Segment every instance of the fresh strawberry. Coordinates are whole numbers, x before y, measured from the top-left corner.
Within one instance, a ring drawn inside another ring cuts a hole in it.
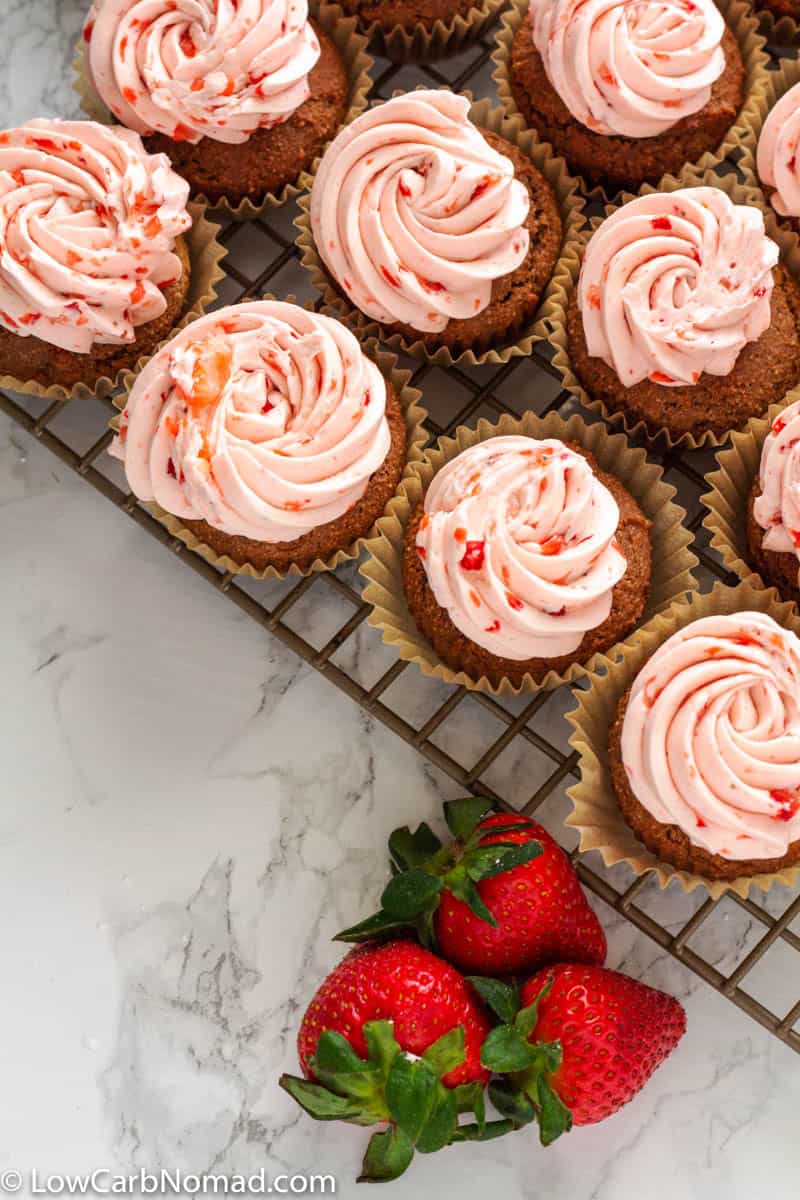
[[[600,967],[575,964],[561,964],[542,970],[526,982],[518,998],[512,986],[496,980],[476,979],[472,983],[505,1023],[496,1027],[483,1043],[482,1060],[485,1066],[510,1078],[493,1084],[489,1092],[498,1110],[518,1126],[536,1118],[543,1143],[548,1144],[573,1125],[585,1125],[601,1121],[630,1101],[679,1042],[687,1025],[682,1005],[670,996],[619,973]]]
[[[470,986],[454,968],[410,939],[360,945],[349,953],[323,982],[303,1018],[298,1038],[298,1052],[305,1079],[284,1075],[279,1083],[313,1117],[324,1120],[339,1119],[365,1125],[384,1124],[388,1127],[372,1136],[364,1161],[361,1179],[376,1181],[395,1178],[409,1165],[415,1149],[428,1153],[461,1140],[481,1140],[510,1131],[514,1125],[508,1120],[485,1122],[484,1091],[490,1073],[480,1062],[481,1046],[491,1027],[490,1017]],[[459,1125],[459,1113],[473,1111],[475,1123]]]
[[[389,843],[395,875],[383,893],[380,913],[338,935],[340,940],[353,941],[414,926],[421,940],[462,970],[488,975],[529,973],[547,964],[565,960],[601,965],[606,959],[606,941],[601,925],[587,901],[567,856],[542,826],[524,816],[494,813],[486,817],[487,802],[477,797],[445,804],[446,820],[455,839],[444,847],[426,824],[412,834],[407,828],[394,831]]]

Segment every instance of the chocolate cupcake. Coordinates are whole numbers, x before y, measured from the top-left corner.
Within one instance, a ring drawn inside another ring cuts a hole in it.
[[[396,97],[369,110],[340,132],[324,155],[315,175],[310,199],[310,225],[317,251],[338,294],[369,320],[379,323],[382,336],[398,335],[408,343],[420,343],[430,355],[445,346],[455,357],[467,348],[479,350],[509,341],[534,318],[558,258],[562,239],[562,223],[554,190],[533,163],[515,146],[492,133],[483,133],[469,120],[469,101],[442,90],[422,90]]]
[[[642,423],[651,437],[664,430],[672,439],[719,437],[780,401],[800,376],[799,294],[795,282],[778,263],[779,247],[765,235],[763,214],[757,207],[734,203],[724,191],[709,186],[644,195],[623,205],[603,221],[586,246],[577,287],[573,289],[564,315],[570,367],[590,398],[608,412],[622,414],[628,430]]]
[[[0,206],[0,375],[44,387],[85,385],[90,389],[102,377],[114,378],[122,368],[131,368],[167,337],[184,310],[192,270],[184,236],[193,223],[186,207],[188,187],[172,169],[166,156],[147,154],[137,133],[92,122],[42,119],[0,134],[0,178],[3,182]]]
[[[711,880],[730,880],[782,871],[800,860],[800,639],[763,612],[744,612],[733,615],[714,615],[691,622],[664,642],[646,662],[620,701],[609,744],[612,779],[621,812],[636,836],[660,861]]]
[[[756,164],[759,181],[767,194],[780,223],[800,234],[800,168],[798,164],[798,142],[800,138],[800,82],[786,90],[767,115],[758,138]]]
[[[371,49],[395,62],[428,62],[462,50],[480,37],[502,7],[505,0],[388,0],[387,4],[373,0],[340,0],[344,13],[357,18],[359,31],[369,38]]]
[[[737,38],[712,0],[542,0],[529,8],[521,3],[508,15],[497,55],[499,87],[508,104],[567,160],[570,169],[611,192],[624,188],[636,191],[644,181],[656,182],[666,173],[678,174],[684,165],[716,152],[736,123],[746,97],[748,75]]]
[[[644,612],[651,572],[650,524],[633,498],[615,477],[599,470],[590,453],[552,438],[540,441],[520,435],[490,438],[463,451],[440,468],[410,519],[406,532],[403,571],[406,600],[418,627],[444,663],[476,680],[485,677],[496,686],[504,678],[518,687],[527,674],[537,681],[551,671],[560,673],[621,641]]]
[[[95,0],[84,27],[89,77],[98,96],[121,123],[143,135],[149,149],[168,154],[178,172],[188,180],[193,193],[215,203],[224,199],[234,206],[248,200],[255,204],[293,182],[309,167],[345,119],[350,85],[346,66],[333,40],[308,18],[307,0],[253,0],[249,5],[202,0]]]
[[[252,301],[218,310],[181,332],[150,361],[130,390],[111,452],[123,461],[131,490],[141,500],[156,504],[156,514],[170,529],[229,570],[243,569],[254,575],[322,567],[371,531],[395,492],[406,462],[406,417],[392,384],[361,350],[353,335],[336,320],[279,301]]]
[[[774,420],[763,444],[758,474],[749,493],[747,507],[747,542],[752,563],[767,584],[776,588],[783,599],[800,603],[800,491],[797,484],[800,479],[800,455],[797,450],[800,439],[800,400],[796,400],[780,412]]]

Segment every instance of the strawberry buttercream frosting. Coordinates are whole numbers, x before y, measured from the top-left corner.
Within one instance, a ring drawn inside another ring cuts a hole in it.
[[[792,842],[800,838],[800,640],[762,612],[700,618],[669,638],[654,654],[635,678],[625,713],[621,739],[622,758],[635,797],[658,822],[677,825],[698,847],[732,861],[783,858]]]
[[[549,80],[574,118],[595,133],[636,138],[652,137],[663,133],[684,118],[700,111],[709,102],[712,86],[725,70],[725,58],[721,44],[725,29],[724,19],[712,0],[536,0],[531,5],[532,35]]]
[[[40,119],[0,134],[0,325],[19,336],[33,335],[62,349],[87,354],[94,344],[126,344],[135,341],[136,327],[159,317],[167,307],[162,288],[181,276],[181,262],[174,252],[175,239],[192,225],[186,208],[189,187],[172,169],[166,155],[147,155],[138,135],[126,129],[89,122]]]
[[[198,142],[203,137],[234,144],[245,142],[255,130],[284,123],[310,96],[308,76],[321,54],[318,39],[308,20],[307,0],[95,0],[84,26],[90,75],[96,91],[120,122],[142,134],[160,132],[178,141]]]
[[[800,562],[800,401],[795,401],[781,412],[774,420],[763,445],[759,473],[760,494],[754,502],[753,513],[756,521],[764,531],[762,546],[767,551],[795,554]]]
[[[781,216],[800,217],[800,168],[798,164],[798,143],[800,139],[800,84],[796,84],[783,95],[769,113],[764,123],[757,146],[757,169],[761,182],[772,190],[770,197],[773,207]]]
[[[597,477],[586,459],[556,439],[540,440],[514,435],[491,438],[460,453],[437,473],[427,491],[415,545],[437,603],[447,611],[455,626],[473,642],[497,655],[518,661],[534,658],[554,658],[576,651],[585,633],[599,626],[610,614],[613,590],[628,566],[614,539],[620,517],[616,500]]]
[[[489,305],[493,280],[513,272],[527,256],[530,235],[524,225],[529,207],[529,193],[515,176],[512,161],[493,149],[469,119],[469,103],[464,97],[437,90],[421,90],[394,98],[364,113],[339,133],[327,150],[315,176],[311,200],[311,221],[317,249],[339,286],[362,312],[382,323],[402,323],[420,331],[441,332],[451,319],[472,317]]]
[[[146,366],[132,387],[111,452],[123,460],[130,488],[140,500],[153,501],[179,518],[203,520],[227,534],[269,542],[289,542],[342,515],[365,494],[370,477],[384,461],[390,446],[385,383],[379,368],[363,354],[354,336],[339,322],[288,303],[261,300],[228,307],[197,321],[173,338]]]
[[[719,188],[697,187],[639,197],[623,205],[602,223],[587,245],[579,281],[578,295],[588,352],[610,365],[626,388],[646,379],[666,387],[697,383],[703,373],[725,377],[732,370],[744,345],[759,338],[771,322],[772,269],[780,259],[777,245],[766,236],[763,215],[756,207],[736,204]]]

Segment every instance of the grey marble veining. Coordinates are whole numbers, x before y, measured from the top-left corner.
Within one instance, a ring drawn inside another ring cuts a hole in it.
[[[340,954],[329,936],[373,904],[384,878],[384,841],[395,824],[433,818],[455,786],[210,590],[6,419],[0,418],[0,660],[3,664],[5,790],[0,812],[0,899],[4,920],[0,1132],[0,1170],[85,1171],[95,1167],[280,1172],[326,1171],[338,1176],[340,1195],[350,1196],[365,1133],[352,1127],[312,1124],[275,1084],[281,1069],[296,1069],[294,1041],[300,1017],[315,987]],[[678,995],[688,1008],[688,1036],[636,1102],[602,1126],[582,1130],[544,1153],[530,1134],[419,1159],[390,1195],[566,1200],[789,1200],[797,1194],[800,1064],[793,1054],[598,901],[609,934],[610,964]],[[5,0],[0,9],[0,101],[6,125],[36,115],[78,113],[69,68],[84,6],[82,0]],[[733,906],[704,934],[703,953],[723,971],[740,959],[760,933],[751,919]],[[412,713],[435,703],[437,686],[404,673],[396,702]],[[339,652],[347,669],[366,676],[375,667],[366,627]],[[495,766],[505,784],[527,770],[526,794],[543,766],[515,751]],[[487,734],[478,711],[464,706],[457,735],[478,747]],[[677,929],[699,902],[675,893],[669,913]],[[304,634],[324,638],[323,613],[296,613]],[[557,701],[542,713],[549,737],[565,736]],[[777,950],[765,988],[798,967]],[[555,825],[567,809],[557,794],[544,817]]]

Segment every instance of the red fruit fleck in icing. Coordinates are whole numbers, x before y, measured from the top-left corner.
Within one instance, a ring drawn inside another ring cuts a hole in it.
[[[419,530],[423,531],[429,526],[430,522],[430,518],[427,514],[423,514],[419,524]]]
[[[385,266],[381,265],[380,269],[383,276],[390,285],[396,288],[400,287],[399,281]]]
[[[748,634],[742,634],[733,636],[728,639],[735,644],[743,646],[759,646],[759,643],[757,639]]]
[[[617,79],[606,63],[602,63],[599,68],[598,71],[599,78],[609,87],[617,87]]]
[[[235,89],[235,82],[232,77],[228,77],[226,87],[222,90],[221,95],[227,97],[232,95]]]
[[[563,535],[557,534],[546,539],[540,546],[540,553],[546,556],[554,556],[559,554],[564,550],[566,543]]]
[[[481,607],[481,602],[480,598],[475,591],[469,591],[469,597],[472,603],[477,607]]]
[[[726,277],[722,277],[719,282],[724,289],[729,291],[734,290],[737,284]]]
[[[122,88],[122,94],[125,99],[131,105],[135,104],[138,97],[138,95],[135,89],[129,86]]]
[[[770,791],[770,797],[780,806],[779,811],[773,814],[774,819],[785,821],[791,820],[800,810],[800,796],[795,792],[791,792],[785,789],[775,789]]]
[[[416,548],[417,554],[419,555],[420,559],[425,560],[426,556],[426,552],[425,547],[421,545],[417,545]]]
[[[662,216],[651,219],[651,225],[655,230],[672,231],[672,224],[669,218],[665,216]]]
[[[124,56],[127,48],[128,42],[128,38],[129,37],[125,36],[121,39],[119,47],[120,55]]]
[[[213,404],[218,400],[229,378],[232,354],[228,344],[216,344],[201,343],[195,347],[196,355],[193,368],[192,393],[186,399],[193,408],[203,408]]]
[[[457,527],[454,531],[454,539],[458,542],[465,542],[467,539],[467,530],[463,527]]]
[[[66,257],[67,265],[71,266],[81,261],[82,256],[77,252],[67,248]]]
[[[673,384],[673,379],[664,373],[659,371],[650,372],[649,378],[652,382],[662,384]]]
[[[755,298],[763,298],[766,294],[767,289],[763,285],[758,287],[753,290],[753,294]]]
[[[186,29],[180,34],[179,43],[181,50],[186,57],[192,58],[196,55],[197,50],[192,37],[188,29]]]
[[[171,136],[174,141],[179,142],[190,140],[194,132],[181,122],[177,123]]]
[[[426,291],[432,293],[437,293],[445,290],[445,285],[439,282],[428,280],[418,275],[414,275],[421,287]]]
[[[141,281],[137,281],[130,294],[130,298],[131,304],[135,305],[140,303],[144,299],[146,294],[144,286]]]
[[[198,77],[193,80],[190,86],[190,91],[194,93],[201,91],[205,85],[205,79]]]
[[[707,824],[702,817],[698,815],[696,820],[696,824],[698,828],[703,828],[707,827]]]
[[[83,36],[84,40],[88,43],[91,38],[94,26],[94,21],[88,21],[85,25],[83,31]]]
[[[796,547],[800,547],[800,530],[792,530],[788,530],[788,531]]]
[[[364,394],[363,402],[363,406],[365,407],[369,406],[371,399],[371,394],[369,389],[367,389]]]
[[[40,319],[42,314],[37,312],[28,312],[19,317],[19,323],[23,325],[29,325]]]
[[[785,417],[782,416],[777,418],[772,427],[771,431],[774,436],[778,436],[786,426],[787,423]]]
[[[489,633],[499,632],[501,626],[499,620],[495,619],[490,625],[485,628],[484,632]]]
[[[399,183],[399,190],[401,194],[405,197],[410,197],[412,194],[410,188],[401,181]]]
[[[505,597],[508,604],[513,610],[518,611],[522,610],[523,606],[523,602],[511,592],[507,592]]]
[[[486,173],[475,187],[471,193],[469,202],[472,203],[485,193],[489,188],[499,181],[499,176]]]
[[[464,554],[460,561],[461,568],[466,571],[477,571],[482,569],[484,565],[485,555],[485,540],[466,541]]]
[[[590,306],[591,307],[599,310],[601,307],[601,293],[600,288],[595,284],[591,284],[587,290],[587,300]]]
[[[787,168],[792,172],[794,172],[796,167],[796,155],[792,155],[792,157],[788,160],[787,164]]]
[[[177,438],[181,427],[178,421],[173,417],[165,417],[164,425],[167,432],[172,438]]]
[[[152,238],[156,237],[161,232],[163,227],[160,219],[156,216],[152,216],[148,221],[144,228],[144,231],[147,237]]]
[[[167,461],[167,465],[166,469],[169,477],[177,479],[177,475],[173,459],[170,456]]]
[[[274,407],[273,403],[267,399],[264,403],[260,411],[263,416],[270,412]]]

